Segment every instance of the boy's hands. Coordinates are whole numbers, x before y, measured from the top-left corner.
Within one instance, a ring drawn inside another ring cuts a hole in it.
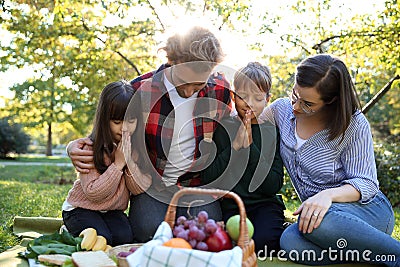
[[[76,170],[81,173],[89,173],[90,169],[94,168],[92,147],[93,143],[88,137],[84,138],[81,138],[70,142],[67,146],[67,153],[71,160]],[[85,150],[82,148],[86,146]]]
[[[235,150],[237,151],[242,148],[246,148],[250,146],[252,142],[251,118],[251,114],[252,114],[251,110],[247,110],[245,115],[242,121],[243,122],[240,126],[237,133],[232,145]]]
[[[251,145],[252,141],[252,134],[251,121],[252,111],[250,110],[248,110],[245,115],[245,122],[247,135],[248,139],[247,140],[248,142],[245,147],[247,148],[247,147]]]

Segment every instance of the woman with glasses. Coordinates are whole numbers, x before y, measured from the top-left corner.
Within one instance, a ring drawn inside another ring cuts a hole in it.
[[[281,139],[280,147],[282,159],[302,204],[293,214],[299,215],[298,222],[287,228],[282,234],[280,244],[288,259],[305,264],[317,265],[338,263],[351,261],[383,263],[389,266],[400,266],[400,242],[391,237],[394,225],[394,216],[391,204],[379,189],[370,126],[365,116],[361,113],[353,82],[346,66],[341,60],[330,55],[323,54],[307,58],[298,65],[295,80],[295,84],[289,98],[278,99],[269,107],[280,131]],[[382,255],[394,255],[394,257],[382,257]],[[267,110],[263,116],[268,115]]]

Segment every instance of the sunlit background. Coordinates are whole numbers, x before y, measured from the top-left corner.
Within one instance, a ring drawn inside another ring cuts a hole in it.
[[[156,10],[166,29],[165,33],[159,35],[159,43],[172,31],[183,31],[196,23],[214,29],[221,39],[227,56],[224,65],[236,68],[251,60],[257,60],[266,55],[279,55],[284,53],[285,42],[280,38],[286,34],[293,34],[296,30],[296,25],[310,22],[314,17],[296,13],[288,7],[296,4],[296,0],[251,0],[251,10],[249,14],[249,24],[244,24],[238,20],[232,19],[234,29],[218,29],[222,22],[214,18],[192,15],[185,15],[186,5],[163,5],[161,0],[155,0],[150,2]],[[370,14],[372,16],[384,8],[384,1],[366,0],[355,0],[351,1],[341,0],[333,0],[329,11],[321,13],[321,24],[327,24],[334,19],[341,18],[334,23],[330,24],[332,28],[339,29],[351,23],[351,19],[356,15]],[[42,68],[38,66],[26,66],[19,69],[12,66],[5,72],[0,72],[0,106],[5,106],[3,97],[12,98],[13,94],[9,89],[12,85],[24,82],[28,78],[35,76],[34,68]],[[129,24],[133,18],[145,19],[153,16],[150,9],[133,6],[125,19],[109,14],[102,23],[110,26],[121,24]],[[271,29],[267,36],[260,39],[260,29],[262,32],[264,20],[260,19],[266,16],[280,16],[278,23],[268,25]],[[0,27],[1,46],[8,45],[11,41],[12,34]],[[308,40],[301,40],[305,42],[314,42],[315,36],[310,35]],[[254,46],[261,48],[261,51],[254,50]],[[159,62],[163,62],[162,54]],[[71,82],[66,79],[66,83]]]
[[[279,97],[286,96],[285,91],[292,86],[295,67],[305,57],[318,53],[329,53],[341,57],[349,67],[363,106],[367,104],[388,82],[396,78],[400,71],[398,35],[400,31],[398,1],[378,0],[281,0],[203,0],[108,0],[83,2],[76,0],[53,1],[49,0],[11,1],[0,1],[0,116],[13,123],[20,124],[34,142],[51,152],[51,146],[66,144],[69,140],[87,135],[90,131],[98,96],[105,84],[118,79],[129,80],[139,75],[153,70],[166,61],[165,55],[159,49],[173,32],[183,32],[193,25],[202,25],[211,29],[221,41],[226,58],[216,69],[224,72],[230,82],[234,71],[251,61],[258,61],[270,67],[272,74],[272,101]],[[395,82],[383,99],[368,112],[368,118],[379,134],[390,135],[400,133],[400,117],[395,115],[400,109],[400,94],[396,93],[399,83]]]

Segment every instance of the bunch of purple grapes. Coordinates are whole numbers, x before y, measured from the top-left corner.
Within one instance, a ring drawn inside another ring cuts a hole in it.
[[[182,238],[189,242],[192,248],[200,250],[206,251],[208,250],[208,246],[206,242],[207,237],[213,234],[217,231],[218,226],[214,219],[208,219],[208,213],[205,211],[200,211],[197,216],[189,219],[184,216],[181,216],[177,218],[173,231],[174,237]]]

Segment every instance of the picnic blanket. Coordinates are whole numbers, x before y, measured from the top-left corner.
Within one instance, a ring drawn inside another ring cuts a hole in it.
[[[39,217],[27,217],[15,216],[13,223],[13,233],[22,238],[20,245],[15,246],[0,254],[0,267],[29,267],[29,263],[26,259],[18,257],[18,252],[25,251],[27,245],[29,241],[43,234],[51,234],[59,230],[63,223],[61,218]],[[258,266],[261,267],[268,266],[297,267],[307,266],[286,261],[281,261],[276,258],[270,259],[269,258],[264,261],[258,260]],[[376,266],[378,265],[362,264],[357,264],[353,263],[351,264],[329,265],[333,267],[357,267]]]
[[[13,222],[13,233],[20,237],[35,238],[43,234],[51,234],[59,230],[63,223],[62,218],[42,217],[27,217],[15,216]]]

